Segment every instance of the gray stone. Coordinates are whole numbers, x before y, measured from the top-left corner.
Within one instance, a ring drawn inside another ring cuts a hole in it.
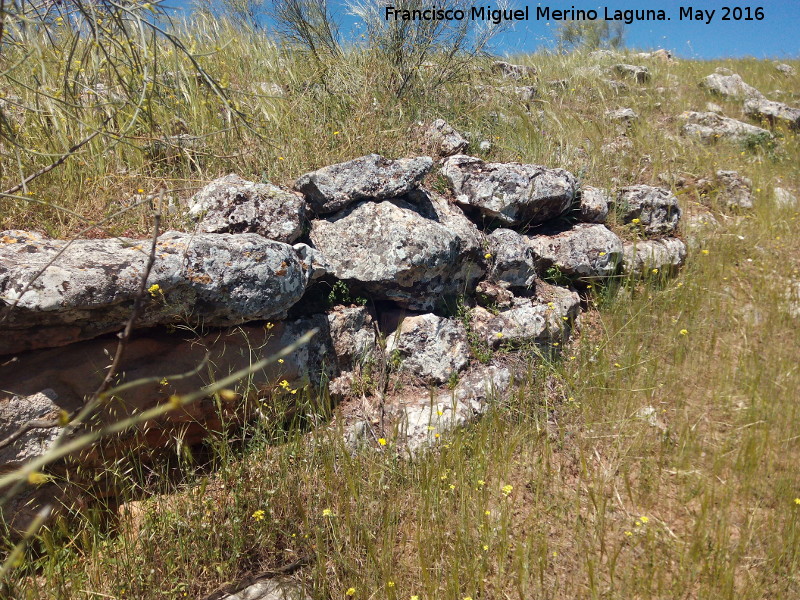
[[[314,248],[304,243],[293,244],[293,248],[297,254],[304,268],[308,281],[316,280],[332,273],[332,268],[323,254]]]
[[[775,187],[773,191],[774,202],[780,207],[785,208],[797,208],[798,204],[798,198],[790,191],[784,188],[779,187]]]
[[[481,281],[476,288],[476,300],[478,304],[485,307],[498,308],[509,308],[513,305],[514,295],[508,288],[509,286],[488,281]]]
[[[305,213],[305,203],[301,197],[270,184],[249,182],[234,173],[215,180],[203,188],[190,200],[188,212],[191,217],[198,221],[198,230],[207,233],[239,233],[250,232],[257,233],[269,239],[287,243],[293,242],[300,236]]]
[[[329,335],[332,342],[338,368],[340,372],[352,371],[362,366],[373,358],[376,348],[376,326],[367,308],[363,307],[349,307],[337,306],[327,315],[329,326]]]
[[[225,600],[311,600],[311,596],[307,593],[294,581],[290,579],[280,578],[265,579],[252,584],[234,594],[225,596]]]
[[[364,290],[375,299],[391,300],[414,310],[432,310],[448,297],[454,297],[471,288],[483,273],[482,261],[481,236],[476,227],[455,207],[439,196],[420,191],[402,200],[358,203],[326,219],[312,222],[311,242],[325,257],[334,275]]]
[[[786,75],[795,75],[795,68],[790,65],[784,63],[776,64],[776,70]]]
[[[622,242],[618,236],[602,224],[577,224],[573,228],[554,235],[535,235],[527,238],[527,244],[531,248],[534,259],[541,269],[555,267],[563,274],[571,277],[588,278],[601,278],[611,276],[616,273],[622,254]]]
[[[721,170],[716,172],[716,176],[719,186],[719,198],[726,204],[728,208],[741,209],[751,209],[753,206],[752,185],[752,181],[748,178],[741,176],[735,171],[727,171]]]
[[[684,122],[682,129],[683,133],[692,137],[696,137],[705,142],[713,142],[721,138],[739,142],[744,141],[751,137],[768,139],[773,136],[765,129],[710,112],[702,112],[686,111],[678,117]]]
[[[15,396],[8,398],[0,398],[0,440],[5,439],[29,421],[51,421],[58,418],[61,408],[56,402],[58,396],[54,390],[47,389],[25,397]],[[35,428],[30,430],[8,446],[0,449],[0,472],[20,466],[29,461],[44,455],[63,429],[57,426],[49,428]]]
[[[712,92],[727,98],[763,98],[763,94],[755,88],[745,83],[739,75],[734,73],[727,75],[719,73],[714,73],[704,78],[700,83],[700,86]]]
[[[619,109],[606,111],[605,116],[610,120],[615,121],[619,121],[627,123],[631,123],[639,119],[637,114],[632,108],[621,108]]]
[[[645,185],[635,185],[619,189],[615,204],[615,208],[624,223],[631,223],[634,219],[638,219],[645,233],[649,235],[667,235],[676,231],[681,215],[677,199],[669,190]]]
[[[456,155],[444,161],[442,172],[451,182],[456,194],[456,202],[462,205],[477,208],[483,215],[506,225],[538,224],[557,217],[569,209],[575,196],[576,180],[572,174],[562,169],[550,169],[537,165],[513,163],[487,163],[480,159],[463,155]]]
[[[386,353],[392,359],[397,358],[401,360],[400,369],[422,379],[427,383],[436,384],[444,384],[468,365],[470,353],[466,330],[463,324],[457,320],[440,317],[433,314],[405,317],[397,330],[386,337]]]
[[[777,124],[785,124],[791,129],[796,130],[800,130],[800,108],[793,108],[784,103],[768,100],[762,97],[750,99],[745,102],[744,109],[745,113],[750,117],[767,121],[774,125]]]
[[[535,282],[539,268],[535,257],[526,237],[514,231],[500,228],[494,231],[488,236],[489,248],[493,261],[490,275],[493,280],[514,290],[524,290],[530,288]]]
[[[604,190],[590,186],[584,186],[579,193],[578,220],[589,223],[605,223],[612,200],[611,196]]]
[[[536,76],[537,70],[535,67],[513,64],[503,61],[494,61],[492,64],[492,71],[509,78],[517,80]]]
[[[441,393],[432,399],[429,394],[421,395],[403,403],[395,412],[394,418],[397,422],[398,440],[411,456],[416,456],[422,451],[436,444],[440,435],[454,430],[474,421],[486,412],[491,402],[505,393],[511,385],[512,375],[508,368],[495,366],[482,366],[476,368],[463,377],[452,391]]]
[[[50,240],[22,231],[0,232],[0,314],[6,317],[0,326],[5,335],[0,336],[0,355],[44,347],[58,346],[121,329],[129,318],[150,251],[148,240],[124,239]],[[208,325],[232,325],[260,319],[280,318],[301,298],[306,286],[306,272],[291,246],[253,234],[194,234],[167,232],[158,238],[154,265],[146,284],[149,289],[137,326],[144,327],[177,322],[204,323]]]
[[[716,103],[708,102],[706,105],[706,111],[721,115],[722,115],[724,111],[722,107]]]
[[[426,126],[423,122],[419,124],[420,132],[425,148],[433,154],[440,157],[450,156],[462,152],[469,144],[468,140],[445,121],[442,119],[438,119]]]
[[[647,67],[620,63],[611,67],[612,71],[618,75],[634,79],[639,83],[647,83],[650,79],[650,73]]]
[[[295,187],[304,194],[311,208],[318,214],[329,214],[340,210],[356,201],[367,200],[379,201],[400,197],[416,189],[433,164],[431,157],[420,157],[389,160],[377,154],[372,154],[346,162],[328,166],[302,176],[296,182]]]
[[[659,60],[663,62],[672,62],[674,58],[673,54],[669,51],[665,49],[660,49],[650,52],[642,52],[634,54],[635,57],[645,59],[654,59]]]
[[[569,334],[571,324],[580,312],[580,300],[578,294],[565,288],[536,282],[536,298],[514,298],[511,307],[495,314],[481,307],[476,307],[471,311],[470,322],[471,331],[490,346],[495,348],[503,344],[515,346],[528,343],[545,344],[565,341]]]
[[[634,242],[625,242],[623,250],[623,272],[634,277],[639,277],[653,274],[653,269],[657,269],[657,274],[669,275],[675,273],[679,267],[683,265],[686,257],[686,246],[679,238],[663,238],[658,240],[638,240]]]

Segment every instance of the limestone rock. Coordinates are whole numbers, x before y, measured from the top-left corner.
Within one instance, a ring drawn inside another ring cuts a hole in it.
[[[743,209],[751,209],[753,206],[752,185],[752,181],[748,178],[741,176],[735,171],[727,171],[721,170],[716,172],[716,176],[720,189],[719,198],[724,201],[728,208]]]
[[[443,318],[430,313],[422,315],[406,317],[395,332],[388,335],[386,341],[386,353],[392,358],[396,356],[401,360],[400,369],[433,384],[444,384],[468,365],[470,353],[466,330],[462,323],[454,319]]]
[[[606,111],[605,115],[609,120],[627,123],[631,123],[638,120],[638,115],[632,108],[621,108],[619,109]]]
[[[592,186],[584,186],[579,193],[578,220],[589,223],[605,223],[612,199],[606,191]]]
[[[722,115],[724,112],[723,108],[719,105],[717,104],[712,102],[708,102],[706,105],[706,110],[707,112],[711,112],[720,115]]]
[[[57,418],[61,408],[57,403],[58,396],[54,390],[47,389],[25,397],[15,396],[4,399],[0,396],[0,441],[8,437],[29,421],[51,421]],[[20,466],[27,462],[43,455],[62,431],[61,427],[35,428],[24,434],[14,442],[0,450],[0,472]]]
[[[488,281],[481,281],[476,288],[476,299],[479,305],[486,307],[504,308],[508,308],[512,306],[514,295],[507,286]]]
[[[322,253],[308,245],[303,243],[293,244],[293,248],[297,254],[304,268],[308,280],[313,281],[330,274],[332,271],[332,267]]]
[[[616,210],[624,223],[629,223],[638,218],[645,233],[649,235],[667,235],[673,233],[677,228],[681,215],[677,199],[669,190],[645,185],[636,185],[619,189],[615,204]]]
[[[199,221],[198,230],[207,233],[237,233],[250,232],[257,233],[269,239],[292,244],[300,235],[305,214],[305,204],[301,197],[270,184],[250,182],[233,173],[213,181],[197,193],[189,203],[189,215]]]
[[[713,142],[721,138],[739,142],[744,141],[750,137],[765,138],[770,138],[771,134],[765,129],[710,112],[700,112],[686,111],[678,117],[684,122],[682,129],[684,134],[696,137],[705,142]]]
[[[513,64],[503,61],[494,61],[492,64],[492,71],[509,78],[517,80],[536,76],[537,70],[535,67]]]
[[[0,355],[37,348],[63,345],[121,329],[129,318],[149,253],[149,241],[124,239],[49,240],[23,231],[0,232],[0,313],[7,316],[0,326],[5,335],[0,336]],[[227,325],[262,319],[280,318],[301,298],[306,286],[306,272],[291,246],[253,234],[193,234],[168,232],[158,238],[154,265],[147,283],[149,289],[137,326],[142,327],[185,321],[210,325]]]
[[[620,63],[611,67],[612,71],[618,75],[634,79],[639,83],[647,83],[650,79],[650,73],[648,68],[643,66],[632,65]]]
[[[679,267],[683,265],[686,255],[686,246],[679,238],[665,238],[657,240],[638,240],[634,242],[626,242],[623,251],[623,273],[638,277],[652,273],[653,269],[657,269],[658,273],[667,275],[675,273]]]
[[[423,140],[424,147],[435,155],[441,157],[450,156],[462,152],[469,144],[468,140],[464,137],[443,119],[438,119],[427,125],[420,123],[420,134]]]
[[[418,187],[422,179],[431,169],[433,162],[430,157],[421,157],[390,160],[375,153],[349,161],[325,167],[302,176],[295,182],[295,187],[304,194],[311,208],[318,214],[327,214],[335,212],[357,201],[366,200],[378,201],[396,198],[407,194]]]
[[[311,596],[307,593],[293,580],[286,578],[275,578],[258,581],[233,594],[225,596],[226,600],[311,600]]]
[[[559,216],[570,207],[575,196],[576,182],[572,174],[562,169],[550,169],[537,165],[513,163],[487,163],[480,159],[463,155],[457,155],[445,160],[441,173],[451,181],[456,194],[456,202],[464,206],[476,208],[485,216],[506,225],[538,224]]]
[[[565,288],[537,282],[537,298],[514,298],[511,307],[494,314],[483,308],[477,306],[471,313],[471,330],[490,346],[495,348],[503,344],[518,345],[528,343],[544,344],[563,341],[568,336],[571,322],[578,316],[580,309],[580,300],[578,294]]]
[[[398,440],[405,445],[406,450],[411,456],[415,456],[425,449],[436,444],[440,435],[461,427],[479,418],[488,408],[491,401],[505,393],[511,385],[512,375],[509,368],[493,366],[478,367],[463,377],[451,392],[441,393],[431,401],[430,395],[426,394],[406,402],[396,411],[395,419],[398,423]]]
[[[555,235],[539,235],[528,237],[527,242],[532,251],[534,259],[541,269],[556,268],[563,274],[571,277],[590,278],[607,277],[615,274],[622,255],[622,242],[618,236],[602,224],[579,224],[570,229]]]
[[[772,101],[762,97],[746,100],[744,107],[745,113],[749,116],[758,119],[764,119],[768,121],[772,124],[785,124],[791,129],[796,130],[800,130],[800,108],[794,108],[780,102]]]
[[[734,73],[727,75],[719,73],[714,73],[704,78],[700,83],[700,86],[712,92],[727,98],[763,98],[763,94],[755,88],[745,83],[739,75]]]
[[[775,187],[773,191],[774,200],[777,205],[784,208],[796,208],[798,205],[798,198],[790,191],[784,188],[779,187]]]
[[[669,51],[665,49],[660,49],[650,52],[644,52],[636,53],[634,56],[638,58],[649,59],[654,59],[659,60],[663,62],[672,62],[674,58],[673,54]]]
[[[682,225],[686,234],[685,238],[689,247],[694,249],[700,247],[707,238],[708,240],[709,234],[720,227],[720,223],[710,211],[701,205],[691,205],[682,219]]]
[[[326,219],[313,222],[310,236],[313,246],[324,255],[334,275],[365,291],[375,299],[392,300],[413,310],[432,310],[447,297],[453,297],[472,287],[483,273],[481,237],[475,226],[458,210],[441,197],[420,191],[404,200],[358,203]]]
[[[494,231],[488,236],[489,248],[492,255],[493,263],[490,275],[493,280],[514,290],[522,290],[530,288],[535,282],[539,268],[535,257],[526,237],[514,231],[500,228]]]
[[[376,328],[371,315],[365,307],[344,307],[340,306],[335,308],[327,315],[329,327],[328,334],[332,343],[339,371],[343,372],[350,371],[365,364],[373,357],[376,347]]]
[[[795,68],[790,65],[784,63],[776,64],[776,70],[786,75],[795,75]]]

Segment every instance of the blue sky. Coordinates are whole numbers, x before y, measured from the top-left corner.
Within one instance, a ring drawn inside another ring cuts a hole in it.
[[[497,40],[493,49],[498,54],[510,54],[535,50],[550,43],[557,25],[556,21],[536,21],[535,14],[537,6],[561,9],[597,10],[601,19],[606,6],[611,14],[616,10],[664,10],[671,21],[635,22],[626,26],[626,46],[647,49],[663,47],[675,52],[679,57],[704,59],[752,56],[758,58],[800,58],[800,0],[754,0],[749,3],[745,0],[723,2],[695,1],[675,2],[671,0],[631,2],[615,2],[611,0],[607,3],[576,1],[527,3],[516,0],[511,0],[516,8],[529,6],[530,21],[516,23],[514,29],[505,33]],[[759,6],[763,8],[765,18],[760,21],[722,21],[722,6],[750,6],[752,10]],[[680,6],[716,11],[710,24],[679,19]],[[355,22],[347,14],[346,1],[330,0],[336,15],[344,25],[343,29],[348,30]],[[176,7],[189,5],[186,0],[166,0],[165,4]],[[431,6],[446,7],[447,1],[431,0]],[[487,1],[475,0],[475,6],[494,5]]]

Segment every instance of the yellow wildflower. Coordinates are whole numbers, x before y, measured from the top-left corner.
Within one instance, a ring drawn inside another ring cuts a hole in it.
[[[687,333],[689,333],[687,329],[681,329],[679,333],[684,336],[689,334]]]
[[[645,516],[641,516],[639,520],[643,523],[645,523],[645,524],[649,522],[649,518]]]
[[[488,260],[492,258],[492,254],[490,253],[486,253],[484,256],[484,258]]]
[[[154,298],[160,293],[162,293],[160,286],[157,284],[152,284],[148,289],[148,291],[153,298]]]
[[[265,517],[265,511],[263,510],[257,510],[251,515],[254,520],[258,521],[262,521]]]
[[[501,490],[504,496],[508,497],[511,493],[513,489],[513,485],[508,484],[504,486],[503,486]]]
[[[356,591],[357,590],[353,587],[349,587],[345,593],[346,595],[351,597],[355,595]]]
[[[387,440],[384,438],[380,438],[379,437],[378,442],[381,446],[385,446],[387,444]]]
[[[333,517],[334,515],[331,509],[327,508],[325,509],[323,509],[322,514],[323,517]],[[351,595],[353,594],[349,594],[347,595]]]

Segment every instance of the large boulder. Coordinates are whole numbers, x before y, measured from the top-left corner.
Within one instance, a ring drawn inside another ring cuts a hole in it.
[[[677,229],[681,214],[677,198],[667,189],[644,185],[636,185],[620,188],[615,202],[615,207],[619,216],[624,223],[638,223],[647,235],[667,235],[673,233]]]
[[[763,98],[763,95],[755,88],[745,83],[741,77],[736,73],[728,75],[720,73],[714,73],[701,80],[700,86],[712,92],[727,98]]]
[[[556,268],[560,273],[570,277],[589,278],[601,278],[615,275],[622,253],[622,242],[617,235],[601,224],[577,224],[572,228],[554,235],[538,235],[529,237],[527,242],[537,263],[541,269]]]
[[[148,240],[116,239],[52,240],[22,231],[0,232],[0,317],[0,328],[6,335],[0,336],[0,355],[37,348],[63,345],[121,329],[130,317],[150,251]],[[191,234],[168,231],[157,239],[155,261],[147,282],[148,291],[137,325],[143,327],[179,322],[231,325],[254,320],[280,318],[299,300],[306,288],[307,273],[291,246],[253,234]]]
[[[463,324],[455,319],[445,318],[428,313],[423,315],[409,316],[403,320],[397,330],[386,337],[386,352],[391,360],[400,360],[400,370],[417,377],[430,384],[445,384],[468,365],[470,353],[466,330]]]
[[[670,275],[675,273],[679,267],[683,265],[686,257],[686,247],[682,240],[675,238],[664,238],[657,240],[638,240],[634,242],[626,242],[623,249],[623,272],[636,277],[640,277],[650,274]]]
[[[765,129],[710,112],[700,112],[688,111],[683,113],[679,117],[683,122],[682,130],[684,134],[696,137],[705,142],[713,142],[719,139],[725,139],[740,142],[748,140],[748,138],[767,139],[771,138],[771,134]]]
[[[766,120],[772,124],[785,124],[791,129],[796,130],[800,130],[800,108],[794,108],[780,102],[772,101],[762,98],[753,98],[746,101],[744,107],[745,113],[749,116],[759,119]]]
[[[304,194],[311,208],[318,214],[328,214],[336,212],[357,201],[366,200],[377,201],[398,198],[416,189],[433,164],[431,157],[420,157],[389,160],[377,154],[371,154],[347,162],[331,165],[303,175],[296,182],[295,187]]]
[[[305,211],[305,204],[303,199],[274,185],[248,181],[232,173],[224,177],[214,180],[198,192],[190,201],[188,214],[197,221],[199,231],[207,233],[239,233],[250,232],[257,233],[269,239],[292,244],[301,234]]]
[[[538,224],[557,217],[569,209],[575,196],[576,180],[572,174],[562,169],[550,169],[537,165],[513,163],[487,163],[480,159],[463,155],[457,155],[445,160],[441,173],[451,181],[456,194],[456,202],[463,206],[475,208],[483,215],[504,225]]]
[[[471,331],[492,348],[503,344],[515,346],[528,343],[545,344],[564,341],[568,337],[572,323],[580,311],[580,299],[577,293],[562,287],[537,282],[535,298],[514,298],[511,307],[495,314],[481,307],[477,307],[472,310],[470,323]]]
[[[411,309],[428,311],[472,288],[483,273],[482,261],[481,236],[476,227],[455,207],[439,196],[420,191],[401,200],[358,203],[328,218],[313,221],[310,236],[313,246],[323,254],[334,275],[378,300],[391,300]]]

